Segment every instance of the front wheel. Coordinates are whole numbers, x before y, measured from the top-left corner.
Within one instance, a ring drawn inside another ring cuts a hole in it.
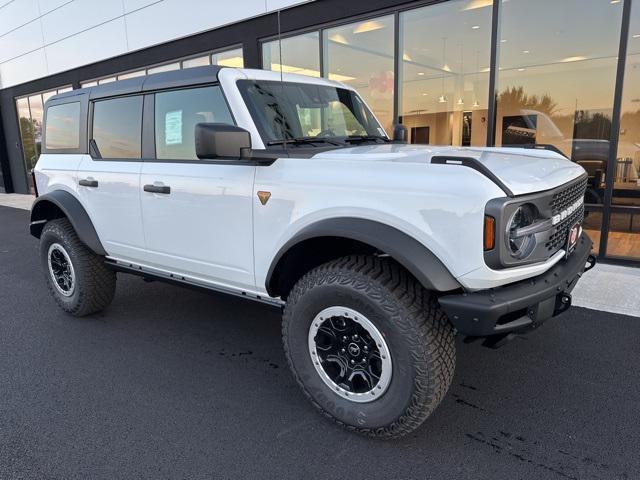
[[[368,256],[349,256],[323,265],[307,273],[294,287],[285,306],[283,321],[283,341],[289,364],[304,393],[322,413],[344,426],[370,436],[389,438],[405,435],[416,429],[433,412],[449,388],[455,368],[454,331],[435,299],[409,274],[391,259]]]

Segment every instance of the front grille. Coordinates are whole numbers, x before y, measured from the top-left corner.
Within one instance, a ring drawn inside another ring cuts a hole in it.
[[[573,204],[581,198],[584,197],[587,185],[587,177],[569,186],[558,192],[554,193],[550,202],[549,205],[552,210],[552,214],[555,215],[561,212],[569,206]]]
[[[587,178],[584,178],[560,191],[554,193],[549,203],[549,206],[554,216],[559,214],[580,199],[584,197],[587,185]],[[549,239],[545,245],[548,251],[554,253],[565,246],[570,228],[584,219],[584,205],[583,205],[557,225],[556,225]]]

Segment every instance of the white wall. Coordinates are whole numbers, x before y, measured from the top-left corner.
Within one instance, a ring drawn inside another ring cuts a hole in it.
[[[301,0],[55,0],[0,0],[0,89],[154,45],[256,16],[303,2]]]

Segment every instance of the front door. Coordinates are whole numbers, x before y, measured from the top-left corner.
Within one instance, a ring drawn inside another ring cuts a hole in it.
[[[198,160],[195,154],[195,125],[201,122],[234,123],[219,86],[203,87],[156,93],[154,102],[155,160],[144,162],[141,176],[142,212],[146,245],[147,264],[152,267],[225,286],[244,288],[254,288],[252,214],[252,195],[255,166],[236,164],[232,161],[220,162]]]

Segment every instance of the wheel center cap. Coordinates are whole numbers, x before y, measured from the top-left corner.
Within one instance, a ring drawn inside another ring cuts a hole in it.
[[[358,356],[359,355],[361,350],[359,346],[358,345],[354,343],[350,343],[348,347],[348,352],[349,350],[350,355],[354,356]]]

